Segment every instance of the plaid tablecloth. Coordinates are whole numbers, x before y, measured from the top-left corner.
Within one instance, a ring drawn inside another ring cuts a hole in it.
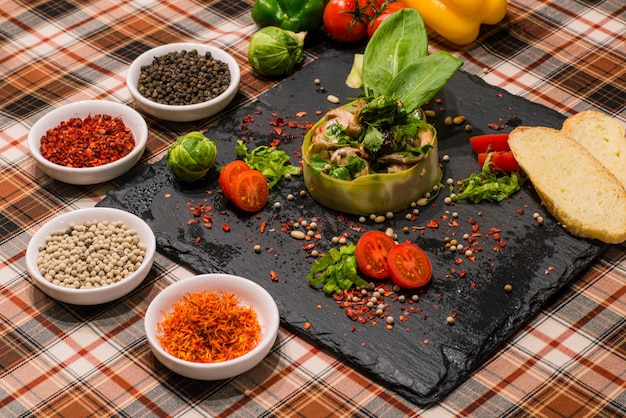
[[[94,206],[118,182],[78,187],[54,181],[37,169],[27,150],[26,136],[33,123],[51,109],[80,99],[102,99],[131,103],[124,76],[132,59],[151,47],[170,42],[193,41],[212,43],[232,51],[242,68],[241,93],[252,99],[272,85],[251,73],[246,57],[249,39],[256,29],[250,17],[251,0],[216,1],[24,1],[4,0],[0,12],[0,416],[179,416],[377,416],[457,416],[612,417],[626,414],[626,246],[612,245],[474,374],[438,404],[427,409],[414,405],[282,328],[273,351],[257,368],[236,378],[218,382],[198,382],[171,374],[152,357],[143,332],[143,316],[150,300],[165,286],[193,274],[160,255],[141,289],[105,310],[61,304],[36,290],[26,270],[24,255],[29,240],[40,226],[54,216],[77,208]],[[431,49],[447,49],[464,60],[463,70],[483,77],[487,82],[567,115],[590,108],[600,109],[626,124],[626,6],[622,0],[573,1],[509,0],[507,18],[495,27],[484,27],[478,41],[464,48],[449,46],[439,36],[431,35]],[[177,128],[172,124],[146,117],[150,130],[148,146],[141,165],[161,159]],[[316,59],[325,46],[307,49],[307,61]],[[185,126],[186,131],[206,129],[203,120]]]

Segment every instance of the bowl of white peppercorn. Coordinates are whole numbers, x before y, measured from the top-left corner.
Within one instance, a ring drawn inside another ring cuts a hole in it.
[[[26,251],[26,265],[36,287],[44,293],[58,301],[78,305],[93,305],[105,303],[121,298],[135,289],[145,278],[152,267],[156,251],[156,241],[153,231],[142,219],[131,213],[118,209],[102,207],[94,207],[71,211],[56,217],[44,224],[31,238]]]
[[[127,72],[126,81],[127,87],[138,108],[157,118],[170,121],[185,122],[207,118],[216,114],[222,110],[233,100],[239,89],[240,79],[240,68],[234,57],[223,49],[210,45],[195,43],[173,43],[156,47],[143,53],[132,62]]]

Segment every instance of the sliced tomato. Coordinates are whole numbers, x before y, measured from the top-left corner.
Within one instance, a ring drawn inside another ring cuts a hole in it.
[[[368,36],[371,38],[382,22],[383,21],[392,14],[399,10],[409,7],[403,3],[397,1],[388,4],[381,10],[379,12],[368,24]]]
[[[403,288],[410,289],[421,287],[427,284],[430,280],[432,276],[432,266],[429,257],[420,247],[413,243],[408,241],[395,245],[389,250],[387,259],[391,278],[394,283]]]
[[[502,134],[491,134],[479,135],[470,137],[469,141],[472,148],[474,152],[478,154],[483,153],[503,151],[510,151],[510,148],[508,144],[508,139],[509,135],[507,132]]]
[[[229,200],[233,201],[233,196],[230,189],[234,179],[239,174],[244,171],[251,170],[247,163],[242,160],[234,160],[225,165],[220,172],[218,180],[223,193]]]
[[[495,172],[504,172],[509,173],[518,170],[520,167],[513,154],[511,151],[499,151],[490,153],[484,152],[478,154],[478,163],[482,168],[488,155],[491,155],[490,162],[493,163],[490,167],[490,171]]]
[[[251,169],[240,172],[237,176],[233,178],[232,182],[229,186],[229,191],[232,195],[231,201],[238,207],[243,210],[249,212],[257,212],[265,206],[269,197],[269,189],[267,181],[265,177],[260,171]]]
[[[395,241],[388,235],[381,231],[375,230],[371,230],[362,235],[357,242],[355,249],[355,255],[357,266],[361,272],[371,278],[378,279],[388,278],[390,275],[387,259],[387,255],[390,249],[395,245]]]

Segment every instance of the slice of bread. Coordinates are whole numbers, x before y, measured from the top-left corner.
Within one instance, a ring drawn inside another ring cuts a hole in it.
[[[545,127],[517,127],[510,133],[509,144],[517,161],[529,177],[544,205],[569,233],[578,237],[593,238],[608,243],[620,243],[626,241],[626,190],[614,175],[579,143],[568,137],[561,131]]]
[[[620,124],[616,120],[605,114],[594,110],[588,110],[576,114],[566,119],[563,125],[562,130],[564,134],[574,139],[584,146],[587,150],[618,178],[626,189],[626,140],[624,127]]]

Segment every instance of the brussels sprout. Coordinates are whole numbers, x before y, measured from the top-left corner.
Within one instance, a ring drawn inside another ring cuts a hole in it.
[[[183,182],[192,182],[202,178],[215,163],[218,153],[216,144],[211,140],[199,132],[192,132],[185,135],[178,137],[175,143],[170,146],[167,153],[167,166],[172,175],[177,179]]]
[[[248,60],[252,68],[259,74],[267,76],[289,75],[293,73],[295,65],[303,61],[304,40],[306,32],[297,33],[272,26],[268,26],[261,29],[252,36],[250,41],[248,53]]]

